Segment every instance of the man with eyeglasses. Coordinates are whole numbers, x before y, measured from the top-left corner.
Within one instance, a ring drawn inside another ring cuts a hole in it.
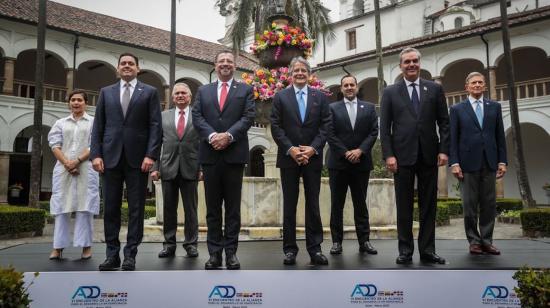
[[[412,233],[415,178],[417,178],[419,218],[420,224],[418,239],[418,248],[422,262],[444,264],[446,260],[435,253],[435,221],[436,213],[438,166],[447,165],[449,149],[449,117],[443,89],[440,84],[420,78],[420,51],[410,47],[405,49],[398,55],[403,78],[384,90],[381,103],[380,131],[383,157],[389,170],[394,174],[397,214],[398,247],[399,255],[396,260],[396,264],[411,264],[414,250],[413,231]]]

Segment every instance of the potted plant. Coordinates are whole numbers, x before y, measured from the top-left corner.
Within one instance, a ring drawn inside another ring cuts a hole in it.
[[[16,182],[16,183],[9,186],[8,188],[9,194],[10,192],[10,197],[15,198],[19,198],[22,190],[23,190],[23,188],[22,183],[18,182]]]
[[[28,288],[33,284],[32,280],[25,288],[23,277],[23,273],[17,271],[11,266],[7,268],[0,267],[0,307],[18,307],[16,308],[28,307],[32,301],[29,297]],[[34,275],[35,278],[40,274],[36,272]]]

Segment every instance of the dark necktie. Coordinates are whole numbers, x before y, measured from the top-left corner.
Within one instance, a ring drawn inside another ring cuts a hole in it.
[[[179,115],[180,113],[177,126],[177,133],[180,140],[183,137],[185,129],[185,111],[181,110],[180,109]]]
[[[418,116],[420,101],[419,103],[418,93],[416,90],[416,85],[415,83],[411,83],[410,86],[413,88],[411,97],[411,101],[414,109]]]

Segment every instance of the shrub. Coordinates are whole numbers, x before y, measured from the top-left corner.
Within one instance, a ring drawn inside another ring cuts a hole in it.
[[[528,268],[522,268],[514,274],[513,278],[518,281],[518,286],[513,288],[521,302],[521,307],[529,308],[548,307],[548,303],[550,302],[550,269],[536,270]]]
[[[501,198],[496,200],[496,205],[497,213],[501,213],[504,211],[518,210],[522,210],[523,208],[523,204],[521,199]]]
[[[463,208],[462,201],[460,200],[449,200],[449,201],[442,202],[447,205],[450,218],[458,218],[463,216]]]
[[[156,207],[156,199],[154,198],[148,198],[150,199],[146,199],[145,202],[145,206],[151,206]]]
[[[45,223],[46,212],[44,210],[26,207],[22,207],[5,205],[0,205],[0,235],[14,235],[26,232],[33,232],[34,235],[42,235],[42,233]]]
[[[19,308],[28,307],[32,301],[29,297],[29,294],[27,293],[28,285],[25,289],[24,284],[23,273],[15,271],[15,268],[11,267],[5,268],[0,267],[0,307],[12,308],[10,307]],[[33,275],[38,277],[38,272]]]
[[[523,232],[524,235],[530,237],[545,237],[550,236],[550,208],[535,208],[531,209],[526,209],[521,212],[520,216]]]
[[[152,206],[145,206],[144,213],[144,219],[148,219],[156,216],[156,207]],[[128,222],[128,204],[125,202],[123,202],[121,210],[121,219],[122,223],[127,224]]]
[[[443,202],[439,202],[437,203],[436,216],[436,225],[439,226],[448,225],[450,224],[450,220],[449,211],[447,204]],[[413,220],[415,221],[419,221],[419,212],[418,205],[416,202],[414,205],[413,216]]]

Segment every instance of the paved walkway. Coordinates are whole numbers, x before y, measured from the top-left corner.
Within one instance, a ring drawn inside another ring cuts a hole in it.
[[[446,226],[437,227],[436,232],[436,239],[465,239],[465,234],[463,224],[463,219],[451,219],[450,225]],[[0,249],[22,244],[31,243],[48,243],[52,242],[53,232],[53,224],[49,224],[45,227],[43,236],[22,238],[5,240],[0,240]],[[513,224],[506,224],[495,222],[494,239],[520,239],[524,238],[522,234],[521,225]],[[155,218],[146,221],[143,242],[157,242],[161,243],[163,241],[162,228],[156,225]],[[103,229],[103,220],[97,218],[94,222],[94,242],[103,242],[104,238]],[[123,242],[126,237],[127,227],[122,225],[120,238]],[[205,233],[200,231],[199,241],[205,241]],[[178,230],[178,240],[182,240],[183,232]],[[325,231],[325,240],[330,240],[330,234]],[[240,240],[251,240],[247,235],[243,235]],[[376,239],[390,239],[395,237],[382,237]]]

